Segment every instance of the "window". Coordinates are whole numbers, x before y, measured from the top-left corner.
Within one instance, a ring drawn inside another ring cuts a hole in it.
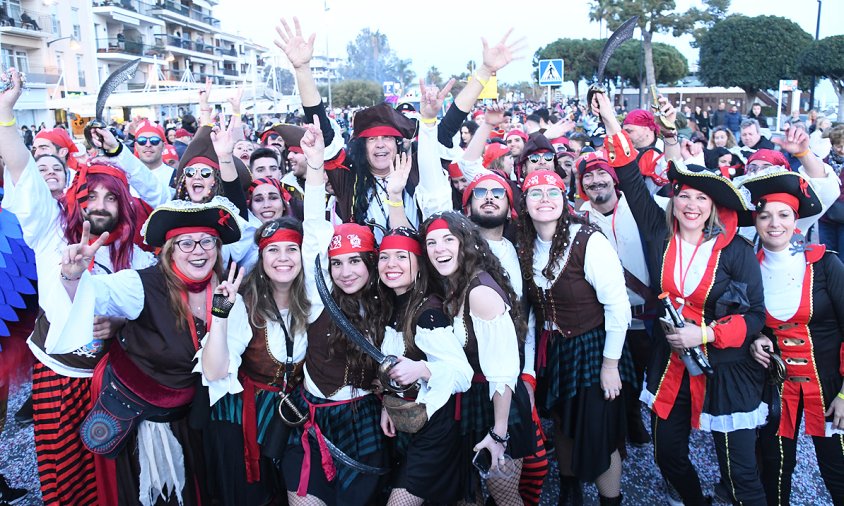
[[[0,3],[5,9],[9,16],[10,17],[17,22],[19,23],[22,12],[20,0],[2,0]]]
[[[80,87],[86,87],[86,80],[84,68],[84,64],[82,55],[76,55],[76,61],[78,72],[78,83]]]
[[[15,67],[22,72],[29,72],[28,60],[28,56],[25,51],[13,50],[6,48],[2,48],[2,62],[5,68]]]
[[[73,30],[73,37],[77,40],[81,40],[81,28],[79,16],[79,8],[72,8],[72,16],[71,18]]]
[[[54,4],[51,9],[51,15],[50,13],[51,21],[51,25],[52,33],[58,37],[61,36],[61,24],[58,13],[58,8],[57,4]]]

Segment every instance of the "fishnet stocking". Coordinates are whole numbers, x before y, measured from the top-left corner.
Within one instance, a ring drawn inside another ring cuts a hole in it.
[[[611,460],[609,468],[596,479],[595,483],[601,496],[608,498],[616,498],[620,493],[620,480],[622,467],[621,458],[617,450],[611,454]]]
[[[522,467],[522,459],[514,459],[513,463],[515,470],[512,476],[505,478],[496,478],[487,480],[486,486],[497,505],[524,505],[523,501],[519,492],[519,483]]]
[[[401,488],[396,489],[392,489],[387,506],[422,506],[425,500],[416,496],[415,496],[407,491],[407,489]]]
[[[304,497],[298,496],[296,492],[287,491],[288,501],[290,506],[325,506],[327,504],[320,499],[312,495],[308,495]]]

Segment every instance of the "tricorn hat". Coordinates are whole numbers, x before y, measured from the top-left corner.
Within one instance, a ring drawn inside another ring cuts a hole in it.
[[[195,203],[183,200],[172,200],[155,208],[143,226],[141,232],[147,244],[154,247],[161,247],[172,233],[189,233],[193,231],[204,231],[219,236],[223,244],[228,244],[236,242],[241,238],[242,229],[237,209],[233,203],[224,197],[217,196],[205,203]]]
[[[416,135],[417,126],[417,122],[406,117],[385,102],[363,110],[357,113],[354,118],[354,137],[361,137],[388,136],[410,139]]]

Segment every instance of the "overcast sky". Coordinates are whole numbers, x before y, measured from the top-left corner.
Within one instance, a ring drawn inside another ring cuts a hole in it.
[[[346,56],[346,44],[363,28],[377,29],[387,35],[391,47],[399,57],[412,59],[416,74],[423,74],[434,64],[445,76],[463,72],[469,59],[481,62],[481,36],[497,41],[510,27],[514,28],[513,38],[525,37],[527,46],[523,59],[512,63],[499,74],[499,81],[512,82],[531,79],[531,56],[539,48],[559,38],[598,38],[603,36],[597,23],[588,22],[589,3],[581,0],[488,0],[484,2],[461,2],[457,0],[430,0],[426,2],[389,2],[373,0],[282,0],[269,3],[264,0],[220,0],[214,12],[222,21],[224,30],[239,33],[276,50],[272,42],[278,17],[298,15],[307,33],[317,32],[317,53],[324,53],[327,46],[330,56]],[[814,36],[818,4],[817,0],[733,0],[730,12],[748,15],[779,15],[793,20],[809,33]],[[824,0],[822,7],[820,38],[844,33],[844,0]],[[694,64],[697,59],[696,51],[689,44],[690,37],[675,39],[669,35],[658,35],[656,40],[674,45]],[[699,0],[677,0],[678,10],[701,4]],[[324,2],[330,7],[327,13],[323,10]]]

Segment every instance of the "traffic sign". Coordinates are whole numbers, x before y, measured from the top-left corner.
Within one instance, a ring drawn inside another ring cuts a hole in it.
[[[539,85],[544,86],[561,86],[563,82],[564,61],[560,59],[539,60]]]

